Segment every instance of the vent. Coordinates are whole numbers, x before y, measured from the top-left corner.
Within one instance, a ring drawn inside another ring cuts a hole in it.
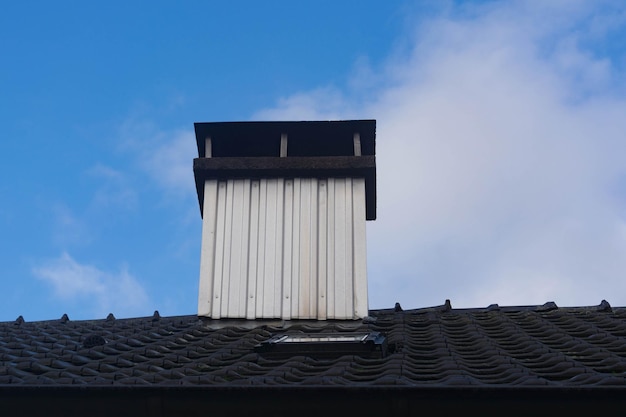
[[[105,339],[102,336],[98,335],[93,335],[93,334],[86,337],[83,342],[83,347],[86,348],[91,348],[104,345],[107,343]]]

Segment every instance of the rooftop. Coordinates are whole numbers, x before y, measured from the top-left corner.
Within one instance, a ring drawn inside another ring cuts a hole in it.
[[[299,387],[305,386],[370,387],[444,387],[509,388],[513,387],[572,388],[622,387],[626,385],[626,308],[612,308],[605,300],[598,306],[561,308],[552,303],[536,306],[453,309],[448,302],[440,306],[403,311],[399,305],[390,309],[372,310],[366,319],[355,321],[249,321],[200,319],[195,315],[170,317],[160,317],[157,311],[152,317],[117,319],[113,316],[100,320],[74,321],[65,316],[57,320],[29,322],[19,318],[15,321],[0,323],[0,386],[169,386],[240,387],[250,386]],[[348,354],[331,357],[294,353],[281,357],[268,356],[254,348],[278,334],[361,334],[365,332],[379,332],[387,338],[387,352],[383,357],[368,357],[357,354]]]

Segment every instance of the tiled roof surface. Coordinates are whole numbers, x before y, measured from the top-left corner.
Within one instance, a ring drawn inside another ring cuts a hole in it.
[[[496,305],[479,309],[451,309],[449,303],[443,306],[404,311],[400,308],[371,311],[371,318],[358,322],[244,322],[200,320],[197,316],[159,317],[116,319],[111,315],[106,320],[72,321],[66,315],[59,320],[28,322],[20,318],[14,322],[0,322],[0,386],[81,385],[108,386],[251,386],[335,386],[502,387],[606,387],[626,385],[626,308],[612,308],[604,301],[597,307],[558,308],[554,303],[531,307],[500,307]],[[378,331],[387,336],[388,352],[384,358],[366,358],[355,355],[326,358],[299,356],[272,358],[254,351],[255,346],[277,334],[342,332],[348,334],[365,331]]]

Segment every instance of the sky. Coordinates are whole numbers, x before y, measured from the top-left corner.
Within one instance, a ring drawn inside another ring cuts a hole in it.
[[[201,226],[191,161],[197,156],[193,122],[377,119],[377,220],[367,224],[369,308],[391,308],[397,301],[406,309],[440,305],[450,298],[453,308],[542,304],[551,300],[561,306],[592,306],[605,299],[614,306],[626,306],[626,4],[621,1],[543,0],[515,1],[373,1],[366,0],[185,2],[108,1],[6,2],[0,15],[0,276],[2,287],[0,321],[15,320],[20,314],[28,321],[60,318],[65,313],[72,319],[149,316],[157,309],[161,315],[196,314]]]

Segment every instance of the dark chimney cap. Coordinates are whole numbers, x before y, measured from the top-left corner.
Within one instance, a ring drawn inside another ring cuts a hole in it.
[[[218,122],[194,124],[199,158],[194,159],[193,167],[200,209],[203,214],[205,180],[251,179],[266,178],[364,178],[366,195],[366,220],[376,220],[376,174],[375,151],[376,120],[348,120],[346,121],[252,122]],[[207,152],[207,139],[211,140]]]
[[[280,156],[281,135],[286,134],[288,138],[287,156],[309,157],[330,156],[354,156],[353,134],[359,133],[361,143],[361,154],[366,157],[375,155],[376,120],[345,120],[343,121],[271,121],[194,123],[198,152],[198,156],[202,158],[206,155],[205,139],[210,136],[212,144],[212,157],[267,157]]]

